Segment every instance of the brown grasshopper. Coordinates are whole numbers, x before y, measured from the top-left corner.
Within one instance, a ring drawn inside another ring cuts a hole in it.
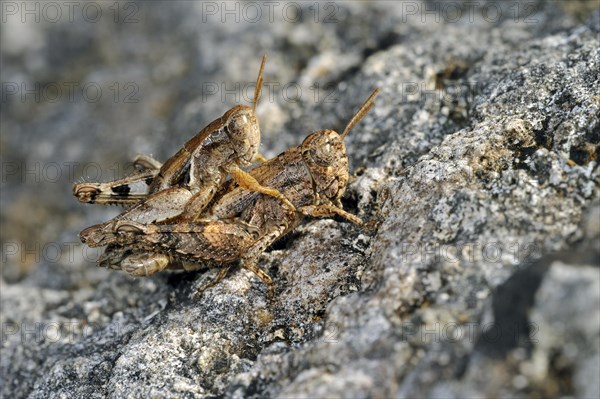
[[[175,223],[141,223],[137,221],[119,220],[113,224],[111,233],[105,230],[100,235],[84,230],[81,235],[82,241],[93,247],[110,244],[106,252],[114,257],[104,259],[105,265],[114,268],[121,268],[134,275],[148,275],[167,268],[181,268],[184,262],[213,264],[222,267],[213,281],[207,287],[215,284],[225,277],[232,264],[239,260],[244,267],[252,271],[267,284],[272,284],[271,278],[257,266],[257,260],[267,247],[297,226],[304,216],[321,217],[340,216],[355,224],[362,224],[361,219],[343,210],[341,202],[348,180],[348,160],[343,140],[348,133],[369,111],[374,105],[373,99],[378,92],[377,88],[348,123],[341,135],[332,130],[321,130],[308,135],[300,146],[291,148],[265,163],[250,170],[250,175],[262,185],[276,189],[291,201],[294,208],[287,207],[278,199],[246,188],[233,179],[224,185],[201,217],[203,221],[190,221],[180,220]]]
[[[252,107],[240,105],[233,107],[221,117],[212,122],[191,139],[173,156],[163,164],[147,155],[138,156],[133,163],[141,170],[125,178],[106,183],[80,183],[74,185],[73,192],[80,202],[104,204],[133,205],[107,224],[95,226],[97,230],[110,229],[115,220],[129,220],[144,223],[158,222],[177,217],[193,220],[196,216],[201,215],[229,174],[241,187],[275,197],[291,208],[292,204],[276,190],[261,185],[239,166],[249,166],[254,161],[267,161],[257,153],[260,142],[260,129],[255,112],[263,82],[263,72],[267,57],[263,56],[258,78]],[[137,194],[132,193],[132,185],[146,182],[149,186],[147,193]]]

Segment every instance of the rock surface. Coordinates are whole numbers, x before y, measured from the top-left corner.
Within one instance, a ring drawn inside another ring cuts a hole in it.
[[[21,9],[2,25],[2,173],[1,390],[5,397],[334,397],[599,397],[600,343],[600,216],[598,155],[600,138],[599,107],[600,13],[593,2],[532,2],[511,3],[347,2],[302,5],[302,19],[290,17],[296,9],[275,8],[272,22],[262,2],[260,19],[244,2],[237,5],[240,22],[220,9],[223,3],[121,3],[117,10],[101,3],[102,16],[94,22],[77,8],[72,22],[66,8],[58,21],[40,7],[41,22],[20,23]],[[341,129],[372,88],[381,87],[375,108],[346,139],[354,178],[343,201],[346,209],[371,222],[364,230],[339,220],[309,220],[262,256],[260,266],[275,278],[276,296],[269,300],[265,286],[248,271],[239,270],[195,300],[194,291],[216,273],[161,274],[141,279],[93,267],[97,253],[78,244],[78,230],[116,215],[117,209],[80,205],[71,197],[71,184],[80,177],[107,180],[123,175],[132,155],[146,152],[165,160],[191,135],[234,104],[247,102],[262,53],[267,53],[266,90],[258,109],[263,136],[262,152],[270,156],[299,143],[308,132],[323,128]],[[96,87],[103,95],[93,102]]]

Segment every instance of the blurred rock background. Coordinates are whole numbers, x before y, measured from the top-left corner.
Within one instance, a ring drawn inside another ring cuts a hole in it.
[[[0,320],[2,324],[1,389],[5,397],[333,397],[599,397],[600,341],[599,203],[598,198],[600,14],[597,1],[441,2],[426,1],[270,2],[7,2],[2,2],[1,219],[2,268]],[[341,131],[350,116],[375,87],[382,88],[374,109],[346,139],[354,179],[343,202],[347,209],[373,223],[365,230],[337,220],[310,220],[261,257],[261,266],[274,277],[277,295],[269,302],[265,287],[248,272],[238,270],[197,301],[192,293],[215,272],[184,274],[166,273],[141,280],[95,267],[99,252],[80,246],[77,235],[82,228],[117,215],[118,208],[80,205],[71,195],[72,184],[80,179],[107,181],[128,173],[133,155],[146,152],[164,161],[201,128],[237,103],[250,104],[261,55],[267,54],[266,85],[258,110],[262,132],[262,152],[270,157],[298,143],[310,132],[324,127]]]

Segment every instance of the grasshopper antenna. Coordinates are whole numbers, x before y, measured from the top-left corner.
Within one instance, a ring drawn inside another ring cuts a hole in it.
[[[376,88],[369,97],[363,104],[360,108],[354,115],[348,123],[343,132],[341,136],[342,140],[343,140],[350,130],[366,115],[375,104],[372,100],[377,95],[380,90],[379,88]]]
[[[264,68],[266,61],[266,55],[263,55],[261,65],[260,67],[256,85],[255,93],[253,103],[253,111],[256,111],[256,107],[261,93],[263,82],[263,76]]]

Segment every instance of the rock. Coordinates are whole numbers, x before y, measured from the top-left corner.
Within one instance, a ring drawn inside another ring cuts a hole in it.
[[[272,23],[265,16],[256,22],[225,23],[204,3],[186,2],[165,10],[160,3],[122,3],[117,25],[107,4],[96,26],[82,17],[53,23],[24,23],[9,14],[2,44],[6,54],[3,70],[3,134],[2,246],[3,259],[0,321],[2,325],[1,390],[6,397],[484,397],[599,397],[600,241],[598,77],[600,13],[585,2],[486,3],[473,6],[473,19],[451,20],[450,3],[323,3],[315,23],[314,4],[302,4],[302,20],[276,13]],[[343,202],[346,209],[371,222],[363,229],[337,219],[309,220],[261,256],[260,266],[275,279],[275,296],[270,300],[265,285],[246,270],[237,270],[198,299],[193,294],[217,272],[165,273],[142,279],[93,267],[98,254],[78,244],[77,231],[113,216],[118,211],[79,204],[70,196],[73,181],[83,175],[108,180],[125,173],[128,158],[141,151],[165,160],[189,137],[234,104],[251,101],[238,94],[254,80],[262,53],[267,53],[266,90],[258,109],[263,131],[263,152],[270,156],[300,142],[308,132],[328,127],[341,131],[356,108],[376,86],[381,88],[375,107],[346,139],[353,178]],[[23,83],[58,82],[64,97],[52,102],[49,89],[39,97],[10,94]],[[96,83],[102,90],[102,101],[94,102],[77,90],[73,102],[66,97],[65,82]],[[423,14],[425,7],[436,7],[443,21],[434,24],[435,14]],[[249,3],[229,3],[250,13]],[[137,23],[122,20],[132,11]],[[236,95],[225,93],[239,81]]]

